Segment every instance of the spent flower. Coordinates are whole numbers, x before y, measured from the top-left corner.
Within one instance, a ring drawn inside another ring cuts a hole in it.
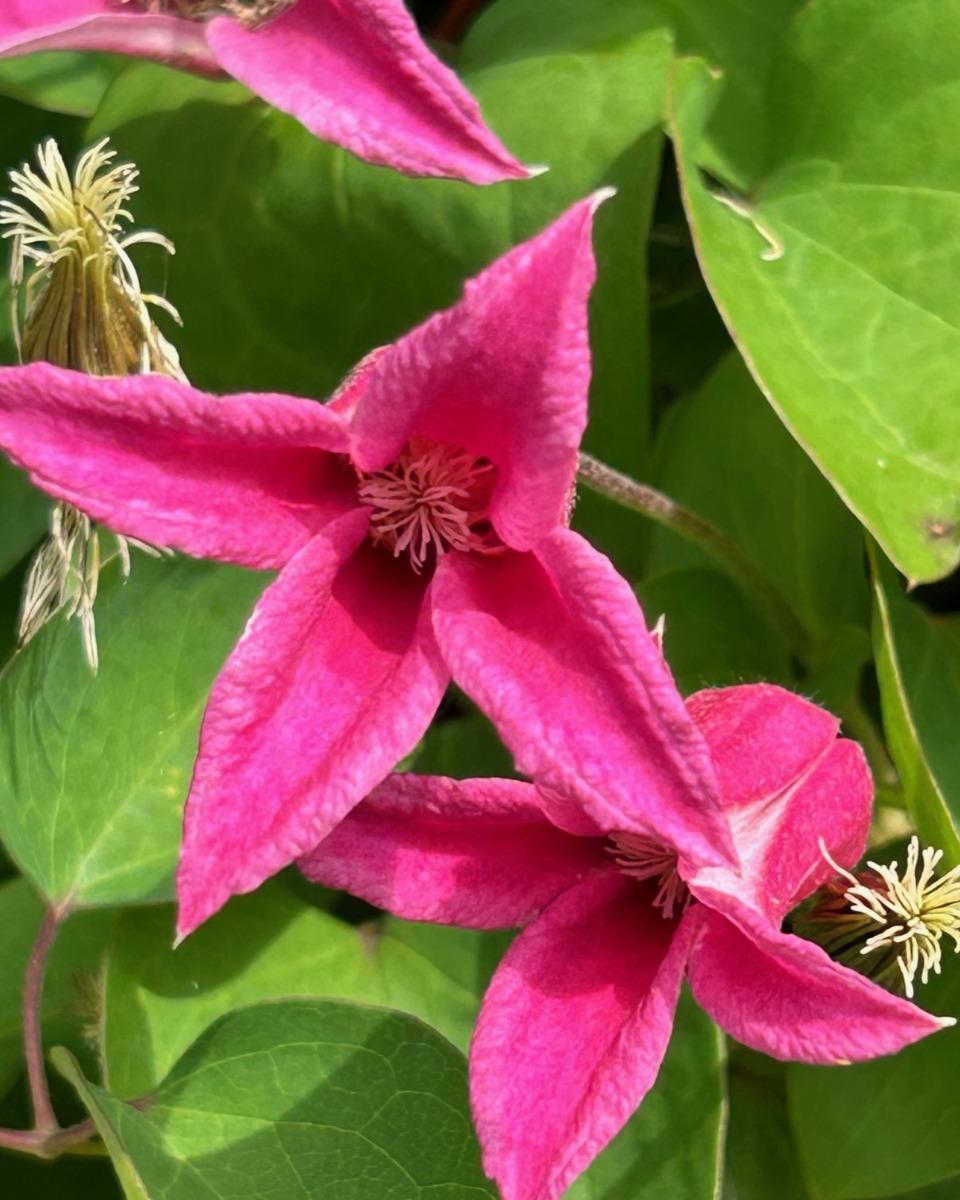
[[[128,248],[150,242],[173,254],[172,243],[155,231],[124,232],[132,217],[125,205],[137,189],[138,172],[131,163],[113,164],[115,153],[105,138],[81,155],[71,177],[56,142],[50,138],[37,149],[38,171],[27,163],[10,173],[11,191],[21,200],[0,199],[0,228],[11,245],[10,275],[13,330],[21,362],[42,361],[96,375],[158,373],[184,380],[176,352],[154,323],[147,304],[163,308],[179,321],[176,312],[163,297],[144,294]],[[96,671],[98,662],[94,610],[101,565],[101,533],[86,515],[62,501],[52,511],[50,536],[34,559],[28,575],[19,624],[20,643],[28,642],[56,611],[79,619],[88,664]],[[125,574],[129,572],[129,546],[124,536],[111,535],[116,547],[106,558],[119,557]]]
[[[458,79],[425,45],[403,0],[44,0],[4,0],[0,14],[0,57],[57,49],[108,51],[142,57],[208,75],[231,75],[275,107],[291,114],[316,136],[339,144],[364,159],[412,174],[454,177],[481,184],[527,177],[538,172],[519,163],[485,124],[477,104]]]

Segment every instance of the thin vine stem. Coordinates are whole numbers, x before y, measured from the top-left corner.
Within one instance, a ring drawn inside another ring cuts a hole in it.
[[[28,1083],[35,1122],[35,1132],[43,1138],[58,1131],[59,1125],[51,1102],[44,1061],[41,1009],[44,982],[47,960],[62,923],[63,915],[52,909],[47,909],[34,944],[25,974],[23,996],[23,1034]]]
[[[0,1148],[13,1150],[43,1158],[53,1158],[62,1153],[72,1151],[78,1154],[98,1132],[92,1119],[87,1118],[75,1125],[45,1133],[39,1130],[17,1130],[0,1128]],[[98,1148],[96,1154],[102,1152]]]
[[[634,480],[586,453],[580,453],[577,477],[585,486],[623,506],[643,515],[701,547],[726,568],[763,608],[786,639],[794,653],[801,662],[808,663],[813,653],[812,638],[786,597],[756,566],[735,542],[710,522],[658,490]]]

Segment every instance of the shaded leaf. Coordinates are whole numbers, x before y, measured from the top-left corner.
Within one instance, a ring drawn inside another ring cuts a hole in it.
[[[938,1182],[960,1173],[960,1145],[955,1136],[957,1117],[956,1082],[960,1067],[960,1026],[933,1035],[893,1056],[846,1067],[811,1067],[792,1064],[788,1069],[789,1099],[798,1152],[811,1193],[819,1200],[858,1200],[891,1196]],[[918,990],[918,1004],[939,1015],[960,1016],[960,972],[951,954],[944,963],[944,975]]]
[[[493,1187],[485,1182],[468,1113],[465,1060],[450,1044],[414,1018],[385,1010],[319,1000],[264,1004],[227,1015],[210,1028],[179,1061],[141,1112],[87,1082],[62,1051],[56,1061],[81,1093],[123,1174],[127,1196],[152,1200],[264,1200],[300,1196],[336,1200],[493,1200]]]
[[[0,678],[0,833],[12,857],[46,897],[57,906],[103,905],[169,897],[180,834],[180,817],[194,759],[200,719],[209,689],[268,576],[184,559],[152,559],[136,553],[130,580],[123,581],[115,564],[107,570],[96,609],[101,671],[94,677],[84,660],[77,624],[56,619],[10,662]]]
[[[719,1191],[722,1165],[722,1144],[726,1113],[723,1036],[685,992],[678,1009],[674,1033],[656,1084],[624,1129],[581,1178],[565,1194],[568,1200],[622,1200],[627,1196],[656,1200],[714,1200]]]
[[[786,597],[807,628],[823,638],[839,624],[868,623],[868,588],[859,527],[768,406],[737,352],[731,352],[699,391],[671,406],[658,440],[656,478],[658,486],[727,533]],[[648,563],[650,572],[688,564],[716,567],[716,562],[697,546],[658,526],[652,534]]]
[[[170,906],[128,911],[121,920],[105,973],[102,1053],[105,1079],[114,1095],[130,1099],[153,1089],[197,1036],[217,1018],[230,1011],[258,1001],[295,996],[327,996],[390,1005],[421,1017],[465,1050],[471,1036],[482,993],[510,936],[414,924],[388,917],[356,927],[305,903],[287,888],[285,880],[275,880],[250,895],[238,897],[174,951],[173,946],[175,914]]]
[[[952,862],[960,862],[960,741],[957,736],[956,716],[960,703],[960,617],[931,616],[905,595],[893,569],[874,551],[874,642],[884,724],[889,747],[903,786],[906,802],[923,841],[943,848]]]

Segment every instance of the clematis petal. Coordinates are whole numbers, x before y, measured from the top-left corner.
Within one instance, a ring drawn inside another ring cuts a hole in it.
[[[492,520],[503,541],[517,549],[529,549],[565,519],[575,476],[578,447],[585,426],[590,368],[586,306],[595,273],[591,234],[594,211],[607,193],[599,193],[575,206],[534,239],[509,252],[466,286],[464,298],[377,355],[362,377],[363,390],[352,425],[353,456],[363,470],[379,470],[395,458],[405,442],[414,437],[461,445],[492,460],[500,470],[499,483],[492,500]]]
[[[178,880],[180,936],[190,932],[234,893],[248,891],[321,841],[337,822],[412,749],[432,719],[448,679],[422,607],[424,584],[403,564],[363,543],[367,518],[358,511],[336,522],[299,552],[265,593],[213,689],[201,731],[200,750],[186,811],[184,841]]]
[[[823,1064],[861,1061],[892,1053],[954,1022],[936,1018],[851,970],[832,961],[818,945],[779,931],[748,911],[741,910],[740,929],[720,914],[703,908],[701,931],[690,957],[688,975],[696,1000],[722,1028],[741,1042],[775,1058]]]
[[[311,133],[339,144],[364,159],[414,174],[450,176],[481,184],[526,177],[531,173],[514,158],[484,123],[477,104],[455,76],[428,50],[402,0],[299,0],[293,8],[253,33],[226,17],[214,18],[207,28],[207,40],[224,69],[270,103],[296,117]]]
[[[655,640],[649,634],[633,593],[606,558],[569,530],[557,530],[533,553],[484,558],[449,555],[440,564],[433,586],[434,628],[455,679],[491,717],[522,772],[533,777],[541,787],[579,805],[599,830],[645,832],[672,846],[696,865],[736,862],[729,831],[720,809],[706,745],[687,712]]]
[[[820,849],[821,838],[833,858],[844,866],[854,863],[863,852],[870,823],[873,792],[872,779],[862,752],[854,742],[836,738],[839,723],[832,715],[785,689],[761,684],[700,693],[688,700],[688,708],[707,740],[720,781],[722,795],[742,868],[739,876],[722,869],[704,869],[686,878],[694,893],[721,910],[730,895],[751,905],[777,927],[790,909],[835,873]]]
[[[687,708],[709,745],[720,788],[721,802],[725,808],[735,808],[774,796],[789,786],[829,749],[837,737],[840,723],[832,714],[784,688],[766,684],[751,684],[702,691],[687,698]]]
[[[617,869],[601,841],[570,836],[545,820],[532,785],[516,781],[496,779],[457,780],[400,774],[391,777],[358,806],[300,865],[307,877],[331,887],[343,888],[405,919],[433,921],[476,928],[505,928],[526,923],[550,900],[585,876]]]
[[[0,448],[29,471],[37,485],[122,533],[195,555],[257,567],[279,567],[307,542],[318,529],[356,505],[355,476],[342,458],[324,452],[346,450],[346,433],[340,417],[314,402],[276,394],[212,396],[172,379],[156,375],[100,378],[39,363],[0,370]]]
[[[124,11],[106,0],[4,0],[0,14],[0,58],[50,50],[85,50],[121,53],[154,60],[205,74],[220,74],[220,69],[206,42],[202,25],[171,15]]]
[[[471,1097],[486,1170],[499,1184],[505,1200],[556,1200],[620,1129],[654,1083],[668,1043],[693,926],[687,919],[667,921],[652,904],[653,888],[614,874],[587,880],[561,895],[518,937],[500,965],[487,992],[471,1048]]]

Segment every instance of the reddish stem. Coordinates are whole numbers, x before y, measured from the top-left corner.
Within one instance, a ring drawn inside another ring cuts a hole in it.
[[[430,32],[432,37],[439,41],[454,45],[459,44],[470,25],[484,5],[485,0],[452,0],[444,11],[434,22]]]
[[[41,1141],[60,1130],[51,1102],[45,1068],[41,1023],[41,1009],[46,963],[60,927],[63,915],[49,908],[45,914],[36,938],[25,975],[23,998],[23,1033],[28,1082],[35,1121],[35,1133]]]

